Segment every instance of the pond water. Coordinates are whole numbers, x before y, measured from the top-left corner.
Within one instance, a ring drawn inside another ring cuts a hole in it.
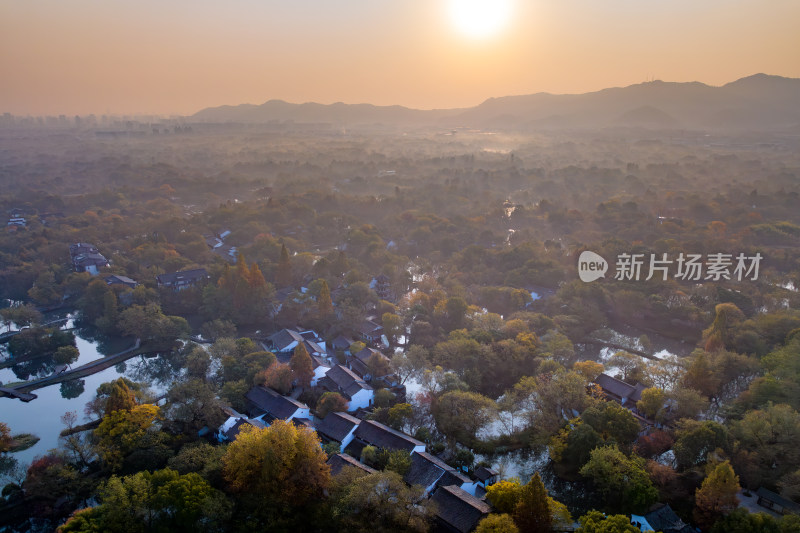
[[[629,347],[636,350],[647,352],[658,358],[662,358],[670,356],[687,357],[696,347],[694,341],[686,341],[670,338],[654,333],[650,333],[627,326],[622,326],[615,329],[606,328],[592,332],[591,336],[595,338],[605,340],[610,343]],[[597,343],[575,345],[576,352],[581,360],[594,360],[602,363],[619,350]],[[645,350],[640,340],[641,336],[646,334],[650,341],[650,350]]]
[[[602,504],[594,491],[589,490],[588,483],[582,480],[566,480],[557,476],[553,469],[546,446],[536,446],[530,449],[516,450],[500,454],[485,455],[475,454],[476,462],[485,461],[491,464],[492,468],[498,471],[501,479],[518,478],[522,483],[526,483],[534,473],[538,472],[550,496],[566,505],[574,517],[579,516],[594,508],[600,508]]]
[[[24,465],[28,464],[35,458],[58,446],[59,433],[64,427],[61,418],[66,412],[75,411],[78,416],[78,423],[84,423],[90,420],[84,413],[84,406],[95,397],[97,387],[103,383],[112,381],[122,376],[135,381],[148,383],[155,394],[162,393],[175,376],[175,370],[167,358],[160,356],[149,358],[139,356],[87,377],[49,386],[33,391],[39,397],[27,403],[15,399],[0,397],[0,420],[8,425],[12,434],[31,433],[41,438],[32,448],[10,455]],[[72,367],[84,364],[122,350],[131,345],[129,339],[111,339],[94,336],[90,330],[75,330],[77,346],[80,352],[79,359]],[[50,358],[31,364],[27,363],[0,370],[0,381],[7,383],[49,375],[55,366]]]

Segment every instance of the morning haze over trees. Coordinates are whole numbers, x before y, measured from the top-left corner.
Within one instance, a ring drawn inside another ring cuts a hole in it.
[[[424,111],[395,107],[293,104],[207,109],[188,117],[150,121],[108,117],[4,118],[0,124],[0,206],[8,224],[0,235],[0,288],[2,328],[0,439],[0,524],[9,531],[548,531],[637,531],[646,523],[657,531],[797,531],[800,526],[800,294],[800,80],[758,74],[721,86],[656,82],[568,97],[537,95],[491,99],[471,109]],[[679,278],[680,254],[729,254],[728,277]],[[590,250],[609,262],[605,277],[586,284],[578,278],[578,256]],[[643,274],[634,280],[616,276],[619,256],[641,253]],[[734,273],[737,256],[761,257],[758,269],[739,281]],[[21,430],[36,405],[56,414],[56,421]],[[672,260],[665,275],[648,276],[651,258]],[[102,367],[86,366],[91,348],[112,362]],[[85,254],[69,254],[76,243],[85,243]]]

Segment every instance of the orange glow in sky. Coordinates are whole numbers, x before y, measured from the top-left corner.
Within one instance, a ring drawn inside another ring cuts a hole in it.
[[[292,102],[397,104],[420,108],[471,107],[490,97],[540,92],[573,93],[638,83],[653,78],[674,81],[699,81],[717,86],[757,72],[800,78],[800,2],[792,0],[680,0],[658,1],[606,0],[305,0],[187,0],[119,2],[96,0],[0,0],[0,113],[29,114],[144,113],[191,114],[205,107],[281,99]]]

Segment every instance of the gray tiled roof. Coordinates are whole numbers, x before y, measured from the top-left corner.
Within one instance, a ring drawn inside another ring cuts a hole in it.
[[[641,392],[645,387],[638,383],[636,387],[613,377],[603,373],[601,374],[594,380],[595,384],[599,385],[604,391],[620,398],[625,398],[635,402],[641,399]]]
[[[293,415],[299,409],[308,409],[306,405],[294,399],[281,395],[277,392],[269,388],[261,386],[255,386],[247,392],[245,396],[252,404],[258,414],[266,414],[275,419],[286,419]]]
[[[352,398],[355,394],[361,390],[373,390],[372,387],[365,382],[355,373],[351,370],[341,365],[335,365],[332,369],[327,372],[322,385],[333,389],[334,392],[341,392],[348,398]]]
[[[134,285],[139,284],[134,280],[126,276],[117,275],[113,275],[106,278],[106,284],[117,284]]]
[[[492,477],[500,475],[499,472],[493,469],[481,466],[475,470],[475,476],[479,481],[484,482]]]
[[[258,420],[254,420],[243,418],[239,418],[230,429],[225,432],[225,436],[230,442],[234,441],[240,432],[242,427],[246,425],[250,425],[260,429],[262,429],[266,426]]]
[[[345,350],[349,348],[353,343],[353,341],[345,337],[340,335],[332,341],[331,340],[331,345],[333,349],[338,349]]]
[[[424,443],[410,436],[398,431],[378,422],[370,420],[363,420],[354,433],[355,437],[373,446],[386,449],[395,450],[405,450],[410,453],[416,446],[424,446]]]
[[[304,341],[303,337],[295,330],[287,329],[283,329],[269,337],[269,341],[274,349],[281,352],[283,350],[294,342],[298,342],[299,343]]]
[[[411,466],[403,478],[409,485],[420,485],[427,488],[433,484],[441,478],[445,472],[445,469],[440,467],[434,462],[428,459],[428,454],[413,453],[411,456]]]
[[[357,468],[369,474],[376,473],[376,470],[364,464],[347,454],[340,453],[332,456],[328,459],[327,463],[331,468],[331,475],[336,475],[347,466]]]
[[[797,514],[800,514],[800,504],[785,498],[761,486],[756,493],[758,497],[780,505],[785,508],[790,512]]]
[[[674,512],[669,505],[664,505],[658,509],[645,514],[644,517],[650,525],[655,531],[660,531],[663,533],[677,533],[692,532],[693,528],[682,521]]]
[[[360,424],[361,420],[343,412],[334,412],[329,414],[317,424],[317,431],[327,437],[335,441],[340,442],[349,434],[351,430]]]
[[[457,486],[452,485],[440,487],[433,495],[431,499],[436,503],[436,514],[437,518],[456,531],[463,533],[467,533],[475,529],[479,521],[487,515],[491,510],[488,504],[473,496]]]

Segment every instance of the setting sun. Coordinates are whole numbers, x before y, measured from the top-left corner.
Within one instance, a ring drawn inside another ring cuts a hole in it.
[[[511,17],[513,0],[449,0],[448,8],[450,18],[458,30],[470,37],[477,38],[489,37],[498,33],[509,21]]]

